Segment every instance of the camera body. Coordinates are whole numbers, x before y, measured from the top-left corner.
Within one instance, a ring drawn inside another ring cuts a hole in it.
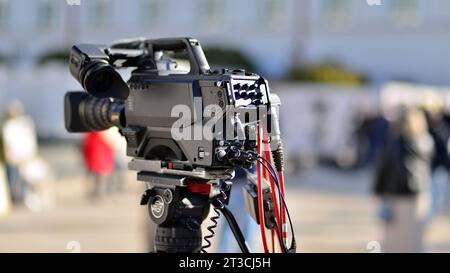
[[[93,45],[77,45],[72,48],[70,62],[70,71],[88,93],[72,92],[67,94],[65,100],[65,115],[66,127],[69,132],[95,131],[117,126],[127,141],[127,155],[133,158],[129,165],[130,169],[151,173],[208,179],[232,179],[235,167],[251,168],[255,158],[259,126],[263,124],[275,143],[279,134],[277,114],[279,103],[278,97],[270,93],[268,82],[261,76],[241,70],[231,70],[211,71],[199,42],[191,38],[175,38],[151,40],[142,39],[121,41],[109,47]],[[125,82],[116,69],[133,67],[129,80]]]
[[[206,245],[202,247],[201,224],[206,218],[212,204],[217,215],[224,214],[242,251],[248,253],[249,249],[234,217],[226,207],[229,200],[234,172],[237,168],[251,169],[255,163],[259,163],[255,180],[251,174],[244,193],[250,212],[257,222],[273,230],[279,229],[278,238],[281,242],[281,220],[276,221],[275,186],[263,182],[263,169],[277,187],[279,202],[284,201],[284,182],[274,173],[283,171],[283,153],[278,116],[280,101],[277,95],[270,93],[268,82],[261,76],[241,70],[211,70],[199,42],[191,38],[151,39],[124,40],[109,46],[83,44],[72,47],[70,58],[70,72],[87,92],[67,92],[64,104],[66,129],[70,132],[102,131],[116,125],[127,142],[127,155],[131,157],[129,169],[138,171],[137,180],[147,183],[147,189],[141,199],[141,205],[147,205],[151,218],[157,225],[155,237],[155,251],[160,252],[204,252],[211,244],[209,240],[215,234],[212,230],[216,224],[207,227],[211,234],[205,237]],[[132,68],[130,79],[124,81],[118,69]],[[217,216],[210,218],[216,223]]]

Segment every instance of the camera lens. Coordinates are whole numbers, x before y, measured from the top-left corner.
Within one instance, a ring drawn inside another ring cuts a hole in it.
[[[108,99],[102,99],[96,98],[84,92],[69,92],[65,95],[64,102],[64,112],[66,129],[70,132],[85,132],[105,130],[113,126],[121,126],[125,124],[123,113],[123,102],[112,102]]]

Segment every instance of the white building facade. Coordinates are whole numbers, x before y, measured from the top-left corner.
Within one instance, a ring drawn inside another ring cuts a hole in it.
[[[126,37],[153,37],[190,36],[198,38],[206,45],[237,48],[250,57],[262,73],[275,78],[281,78],[292,65],[333,61],[366,74],[377,83],[392,79],[408,80],[432,84],[450,84],[450,1],[446,0],[247,0],[126,0],[0,0],[0,56],[8,55],[22,57],[27,61],[50,50],[68,47],[76,41],[106,43]]]
[[[80,86],[69,74],[67,65],[55,64],[40,66],[35,63],[39,57],[51,51],[69,48],[73,43],[86,42],[107,44],[118,39],[143,36],[150,38],[182,36],[197,37],[204,45],[238,49],[247,55],[255,64],[263,75],[271,79],[282,79],[293,65],[314,64],[331,61],[339,63],[348,68],[367,74],[376,86],[393,79],[408,80],[431,85],[450,85],[450,0],[368,0],[381,5],[369,5],[366,0],[156,0],[80,0],[80,5],[67,5],[79,0],[0,0],[0,118],[6,106],[15,97],[23,102],[28,113],[34,117],[39,134],[44,137],[67,137],[63,122],[63,95],[68,90],[79,90]],[[301,101],[285,99],[285,107],[299,107]]]

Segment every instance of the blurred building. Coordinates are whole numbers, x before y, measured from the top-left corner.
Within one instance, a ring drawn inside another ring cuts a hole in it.
[[[258,72],[272,79],[282,79],[292,66],[333,62],[365,74],[377,85],[389,80],[405,80],[429,84],[450,85],[450,49],[448,45],[450,41],[450,0],[301,0],[227,0],[130,0],[126,1],[112,0],[0,0],[0,107],[13,97],[21,98],[33,116],[39,117],[37,127],[40,134],[56,135],[63,132],[62,115],[62,96],[66,90],[80,88],[62,65],[42,66],[37,64],[40,57],[51,52],[68,49],[75,42],[109,43],[118,39],[137,36],[151,37],[190,36],[198,38],[204,46],[237,49],[249,57],[257,68]],[[369,5],[378,1],[380,5]]]
[[[249,0],[245,1],[195,0],[178,1],[172,0],[78,0],[64,0],[0,0],[0,55],[29,58],[53,49],[60,49],[78,41],[107,43],[126,37],[143,36],[148,37],[191,36],[199,38],[206,45],[213,45],[240,49],[253,60],[263,73],[276,78],[281,76],[294,64],[335,61],[356,70],[365,72],[377,82],[393,79],[403,79],[434,84],[449,84],[450,68],[448,42],[449,44],[450,2],[446,0],[381,0],[379,5],[368,5],[378,1],[352,0]]]

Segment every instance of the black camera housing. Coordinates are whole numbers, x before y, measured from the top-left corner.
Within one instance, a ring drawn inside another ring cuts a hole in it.
[[[236,167],[250,168],[254,162],[252,154],[256,152],[258,129],[261,121],[268,133],[276,133],[279,129],[272,130],[274,109],[280,103],[276,96],[270,93],[268,82],[259,75],[241,70],[231,70],[211,71],[199,42],[191,38],[172,38],[151,40],[143,39],[121,41],[109,47],[93,45],[77,45],[72,48],[70,60],[70,72],[91,96],[71,92],[66,95],[65,107],[66,129],[71,132],[94,131],[117,125],[127,141],[127,155],[133,158],[129,168],[152,173],[179,175],[204,179],[231,178]],[[173,128],[176,123],[181,124],[180,128],[191,133],[189,137],[179,139],[174,137]],[[134,68],[128,81],[124,81],[116,69],[129,67]],[[219,115],[206,116],[203,110],[213,105],[221,109]],[[209,125],[213,138],[205,138],[203,132],[198,138],[198,128],[205,128]],[[173,110],[179,106],[192,115],[186,116],[174,115]],[[183,70],[178,69],[183,65],[190,68]],[[186,57],[181,61],[180,56]]]

